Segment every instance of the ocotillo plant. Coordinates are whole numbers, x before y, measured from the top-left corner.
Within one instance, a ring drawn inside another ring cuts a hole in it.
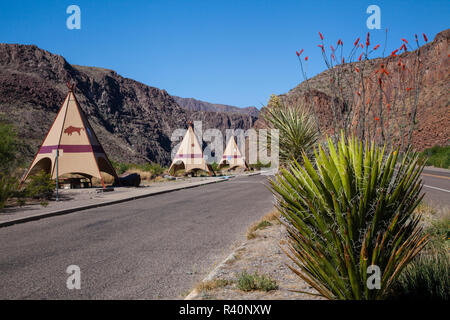
[[[387,41],[387,28],[384,49],[380,49],[380,44],[371,44],[370,34],[367,33],[365,44],[359,37],[354,41],[349,52],[344,51],[344,43],[340,38],[334,47],[332,43],[328,48],[323,35],[319,32],[320,42],[318,46],[328,71],[329,82],[327,91],[330,96],[330,107],[332,115],[333,136],[337,137],[341,129],[347,134],[355,134],[361,139],[375,140],[379,143],[399,146],[405,151],[409,145],[415,125],[423,73],[421,54],[422,49],[417,35],[414,36],[417,47],[412,56],[400,55],[401,51],[405,52],[412,49],[407,39],[401,38],[402,45],[391,53],[389,57],[382,63],[375,60],[369,60],[378,52],[382,52],[380,57],[384,57]],[[312,92],[306,70],[308,57],[303,58],[303,49],[296,52],[301,68],[301,73],[308,91]],[[306,100],[311,105],[310,109],[317,113],[317,107],[314,100],[307,96]],[[423,37],[426,43],[428,38],[423,33]],[[316,114],[315,118],[318,124],[318,118]]]

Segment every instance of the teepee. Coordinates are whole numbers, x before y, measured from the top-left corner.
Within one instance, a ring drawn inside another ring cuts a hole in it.
[[[22,180],[23,183],[29,176],[42,170],[51,174],[52,180],[65,174],[78,174],[90,178],[95,177],[100,179],[104,188],[105,186],[103,179],[100,172],[104,172],[110,174],[118,181],[118,177],[106,154],[87,119],[86,116],[80,107],[73,92],[74,85],[68,84],[69,91],[49,131]]]
[[[226,147],[221,160],[219,163],[219,168],[224,167],[222,166],[229,165],[230,170],[231,169],[237,167],[242,167],[248,170],[248,166],[237,145],[234,137],[232,136],[229,140]]]
[[[182,141],[169,169],[169,173],[174,174],[177,170],[184,169],[186,173],[195,170],[202,170],[207,171],[211,176],[213,173],[212,167],[204,161],[202,149],[195,134],[193,129],[192,122],[189,122],[187,131]]]

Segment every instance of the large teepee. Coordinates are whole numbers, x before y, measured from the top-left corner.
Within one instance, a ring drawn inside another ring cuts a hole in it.
[[[214,173],[210,165],[206,163],[203,157],[202,149],[196,137],[192,126],[192,122],[189,122],[187,131],[182,141],[169,169],[170,174],[174,174],[177,170],[184,169],[186,173],[195,170],[202,170],[206,171],[211,175]]]
[[[219,168],[224,167],[222,166],[229,165],[230,169],[238,167],[246,168],[244,169],[248,170],[248,166],[237,145],[234,137],[232,136],[229,140],[226,147],[221,160],[219,164]]]
[[[22,182],[26,180],[29,176],[42,170],[51,174],[52,179],[56,179],[57,172],[58,170],[58,177],[68,173],[77,174],[91,178],[95,177],[101,180],[103,187],[106,187],[100,172],[104,172],[113,176],[117,181],[118,177],[107,156],[80,106],[77,101],[73,91],[74,85],[68,84],[69,91],[57,115],[31,165],[25,176],[23,177]],[[56,161],[57,149],[58,153],[57,170],[56,167]]]

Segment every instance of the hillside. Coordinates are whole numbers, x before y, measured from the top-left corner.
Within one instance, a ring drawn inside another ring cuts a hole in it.
[[[183,108],[190,111],[207,111],[216,112],[233,113],[237,113],[249,115],[254,117],[258,117],[260,111],[255,107],[251,107],[241,108],[227,105],[210,103],[192,98],[184,98],[176,96],[173,96],[176,102]]]
[[[115,161],[140,163],[150,160],[166,166],[170,161],[171,142],[170,138],[173,131],[178,128],[186,128],[188,121],[203,120],[203,128],[217,128],[223,130],[227,128],[239,128],[246,129],[252,127],[257,118],[251,115],[235,113],[222,113],[184,110],[167,92],[121,76],[114,71],[100,68],[71,65],[62,56],[56,55],[32,45],[8,44],[0,44],[0,117],[14,124],[18,129],[19,136],[24,143],[24,152],[27,159],[31,159],[45,136],[67,92],[66,82],[70,81],[76,83],[75,94],[110,158]]]
[[[417,124],[411,140],[416,149],[421,150],[436,145],[449,145],[450,129],[450,52],[449,48],[450,34],[450,28],[437,34],[434,40],[421,47],[421,59],[423,66],[424,74],[419,98],[417,120]],[[308,80],[308,84],[305,80],[287,93],[279,96],[288,106],[304,102],[308,99],[313,99],[322,131],[329,133],[332,126],[332,117],[330,84],[330,71],[326,70]],[[396,66],[397,57],[371,59],[366,63],[365,72],[374,73],[381,64],[392,66]],[[398,56],[407,67],[411,66],[415,57],[415,52],[405,52]],[[399,73],[398,69],[389,68],[390,77],[398,79]],[[371,96],[376,88],[375,86],[369,86],[367,96]],[[255,127],[265,127],[262,119],[257,121]],[[360,62],[351,63],[361,69]],[[385,87],[385,91],[394,91],[389,87]]]

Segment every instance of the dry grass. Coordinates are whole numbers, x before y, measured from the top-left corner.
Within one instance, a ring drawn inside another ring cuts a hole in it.
[[[246,235],[247,239],[249,240],[253,239],[257,237],[257,235],[256,231],[262,229],[266,228],[274,223],[279,224],[280,222],[279,220],[280,214],[277,210],[273,210],[267,214],[258,221],[249,227],[249,228]]]
[[[198,292],[203,292],[208,291],[219,288],[222,288],[229,285],[233,284],[233,280],[220,279],[216,279],[208,281],[198,283],[195,288]]]

